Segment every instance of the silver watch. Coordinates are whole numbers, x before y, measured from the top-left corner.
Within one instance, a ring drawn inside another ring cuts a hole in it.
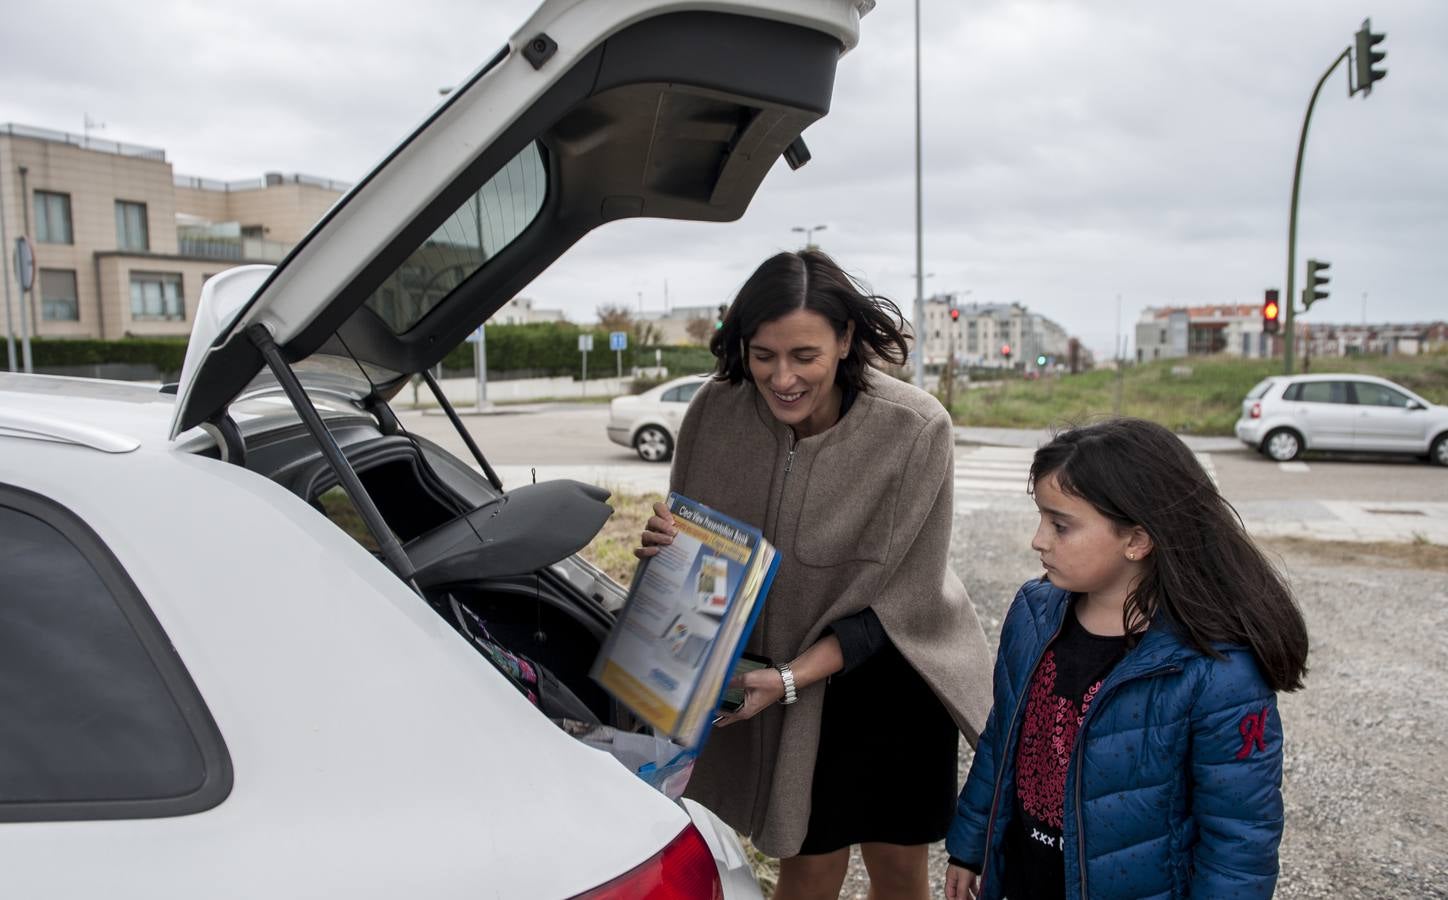
[[[779,664],[775,666],[782,678],[784,689],[784,695],[780,702],[783,705],[790,705],[795,703],[798,698],[796,691],[795,680],[792,672],[788,664]]]

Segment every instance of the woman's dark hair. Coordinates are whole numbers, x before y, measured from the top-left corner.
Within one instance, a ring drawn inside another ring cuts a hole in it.
[[[1213,642],[1241,644],[1252,650],[1269,685],[1277,692],[1302,688],[1309,643],[1305,622],[1283,578],[1250,539],[1235,512],[1185,444],[1165,427],[1141,419],[1119,418],[1063,431],[1036,451],[1030,473],[1031,489],[1054,474],[1060,490],[1085,501],[1121,529],[1141,526],[1154,545],[1145,559],[1143,574],[1125,603],[1124,624],[1129,636],[1149,623],[1164,622],[1201,653],[1221,658]]]
[[[855,325],[848,354],[839,363],[835,382],[862,391],[866,390],[866,373],[872,359],[904,365],[909,347],[900,310],[891,300],[868,292],[822,251],[808,249],[795,253],[780,253],[765,260],[742,286],[710,343],[710,350],[718,360],[715,378],[735,385],[750,378],[745,346],[761,326],[803,308],[820,314],[829,322],[837,335],[844,335],[850,322]]]

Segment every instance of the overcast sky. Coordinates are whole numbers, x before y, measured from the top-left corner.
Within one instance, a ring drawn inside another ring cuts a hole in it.
[[[1386,38],[1388,77],[1367,97],[1348,98],[1343,68],[1330,79],[1316,106],[1303,176],[1297,257],[1331,260],[1331,300],[1311,311],[1310,320],[1350,322],[1371,321],[1448,318],[1448,2],[1391,0],[1374,7],[1337,0],[1171,4],[1153,0],[923,0],[925,290],[969,292],[968,301],[1018,301],[1051,316],[1102,354],[1112,352],[1119,295],[1125,332],[1146,305],[1260,302],[1264,287],[1285,287],[1287,217],[1298,132],[1314,83],[1368,15]],[[263,0],[231,5],[132,0],[33,5],[7,19],[0,63],[0,120],[80,133],[86,115],[105,124],[100,137],[164,147],[178,173],[226,179],[253,178],[270,169],[357,181],[438,102],[438,87],[457,83],[494,53],[532,8],[530,2],[306,2]],[[605,302],[662,308],[666,281],[673,306],[724,303],[763,257],[801,243],[791,226],[827,225],[815,239],[852,271],[909,310],[914,294],[913,3],[882,0],[863,23],[861,45],[841,61],[831,114],[805,133],[815,159],[796,173],[777,163],[742,221],[726,225],[635,221],[611,224],[587,237],[523,293],[582,322]]]

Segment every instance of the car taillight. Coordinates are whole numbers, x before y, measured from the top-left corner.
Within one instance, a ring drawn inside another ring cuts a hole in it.
[[[691,824],[658,854],[630,871],[607,883],[577,896],[576,900],[722,900],[723,894],[714,857],[695,825]]]
[[[1253,403],[1249,414],[1251,419],[1257,419],[1261,417],[1261,403]]]

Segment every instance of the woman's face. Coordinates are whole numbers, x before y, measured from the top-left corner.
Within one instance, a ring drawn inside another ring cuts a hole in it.
[[[845,335],[837,335],[828,320],[821,314],[808,310],[798,310],[763,324],[748,341],[747,360],[752,378],[776,419],[793,428],[798,436],[805,437],[822,432],[838,420],[841,393],[834,381],[839,363],[848,352],[852,328],[848,325]]]

